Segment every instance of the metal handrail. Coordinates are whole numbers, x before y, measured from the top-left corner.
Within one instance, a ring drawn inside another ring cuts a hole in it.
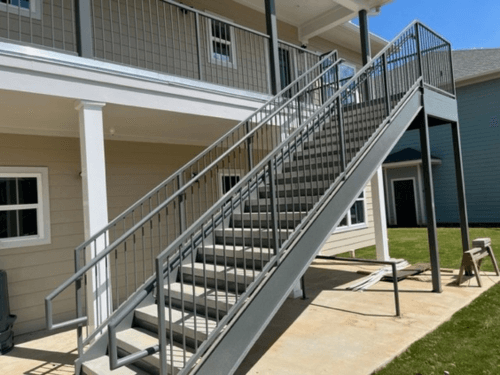
[[[197,233],[202,237],[206,235],[204,228],[227,204],[234,213],[234,199],[241,195],[246,186],[259,175],[267,172],[270,177],[277,168],[276,160],[279,154],[290,147],[307,127],[312,126],[323,112],[332,113],[335,108],[339,108],[339,132],[344,133],[340,112],[344,111],[343,107],[351,103],[341,102],[343,94],[348,90],[352,91],[354,85],[359,89],[369,84],[370,77],[374,81],[380,77],[384,77],[384,96],[388,109],[384,116],[385,120],[368,136],[368,140],[361,147],[355,156],[350,158],[323,196],[323,200],[329,199],[328,192],[333,192],[334,185],[341,183],[343,178],[356,164],[374,139],[389,122],[390,117],[406,104],[406,100],[422,85],[423,70],[418,73],[412,71],[414,78],[408,77],[409,87],[395,85],[390,91],[387,81],[388,72],[386,54],[388,50],[394,46],[394,41],[385,48],[366,66],[350,79],[346,85],[330,97],[308,120],[303,123],[278,146],[271,152],[249,173],[245,176],[222,198],[185,231],[156,258],[156,285],[163,285],[165,277],[165,272],[169,273],[170,269],[165,270],[165,263],[184,246],[190,242],[189,253],[185,257],[189,257],[200,246],[193,243],[193,236]],[[261,273],[250,284],[249,288],[231,308],[229,312],[201,345],[194,356],[184,364],[184,368],[181,373],[187,373],[214,341],[230,320],[245,303],[247,295],[256,288],[266,276],[266,271],[270,270],[277,262],[294,236],[300,236],[301,222],[290,238],[286,239],[282,245],[275,249],[274,255]],[[157,295],[159,332],[164,332],[166,328],[165,321],[165,293],[162,287],[158,287]],[[165,335],[159,335],[159,344],[156,348],[160,351],[161,374],[166,373],[166,339]],[[414,21],[395,40],[413,28],[418,28],[421,23]],[[391,104],[393,95],[401,96],[401,101],[395,104]],[[348,158],[345,143],[342,148],[343,160]],[[272,217],[276,217],[276,206],[271,203]],[[273,228],[275,242],[278,235],[276,225]],[[364,100],[368,103],[372,100],[368,94]],[[420,62],[422,56],[418,45],[419,57]],[[377,69],[382,69],[382,73],[377,73]],[[274,185],[271,178],[271,190]],[[110,363],[116,364],[110,357]],[[317,202],[315,208],[321,203]],[[417,37],[417,43],[421,42]]]
[[[307,84],[289,99],[285,97],[287,93],[329,59],[335,60],[334,66],[342,61],[337,59],[337,51],[332,51],[312,67],[246,119],[224,135],[210,147],[205,150],[155,188],[123,213],[110,222],[107,226],[98,232],[75,249],[75,259],[79,258],[84,249],[107,234],[114,226],[136,210],[169,184],[178,180],[191,166],[196,165],[208,154],[222,144],[240,129],[245,128],[250,121],[261,113],[271,112],[259,120],[252,130],[246,132],[245,136],[236,143],[241,144],[249,139],[266,124],[269,119],[283,108],[294,101],[297,97],[307,91],[311,83]],[[154,215],[180,195],[174,193],[143,217],[119,237],[109,244],[90,261],[82,267],[75,267],[75,274],[68,279],[45,298],[46,322],[48,329],[68,327],[87,322],[87,317],[83,316],[57,324],[53,324],[53,314],[52,301],[72,284],[82,279],[86,273],[107,257],[116,247],[132,235],[136,229],[148,221]],[[232,151],[237,146],[233,145],[207,166],[200,173],[209,169],[215,165]],[[197,178],[193,178],[183,186],[188,187],[195,183]],[[287,99],[281,103],[282,97]]]

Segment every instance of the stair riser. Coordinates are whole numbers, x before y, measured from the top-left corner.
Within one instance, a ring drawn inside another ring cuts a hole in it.
[[[242,228],[240,227],[247,228],[270,228],[272,224],[268,221],[263,218],[259,221],[258,219],[247,219],[242,220],[240,219],[231,221],[231,226]],[[300,219],[295,220],[289,219],[291,220],[279,220],[279,227],[285,229],[293,229],[300,223]]]
[[[249,237],[244,239],[240,237],[240,238],[237,237],[233,238],[232,236],[216,236],[216,243],[221,244],[225,243],[226,245],[249,246],[262,247],[267,248],[271,248],[275,245],[272,239],[262,238],[255,236],[253,239]],[[281,237],[281,242],[284,242],[285,240],[284,236]]]
[[[336,177],[338,177],[339,173],[335,173],[337,174],[323,175],[319,174],[317,175],[313,175],[291,176],[280,176],[276,179],[278,184],[297,183],[307,182],[320,181],[330,181],[330,182],[334,181]]]
[[[281,203],[277,205],[279,212],[292,211],[298,212],[299,211],[308,211],[314,206],[314,202],[293,202],[291,198],[288,203]],[[271,205],[261,204],[252,204],[252,205],[245,203],[245,212],[268,212],[268,210],[271,210]]]
[[[301,188],[287,189],[287,185],[282,185],[277,187],[277,193],[279,197],[298,197],[313,196],[317,196],[323,194],[328,187],[329,186],[314,188],[316,187],[310,187],[306,188],[306,187]],[[265,198],[271,196],[270,192],[266,189],[259,190],[259,198]]]
[[[283,173],[292,172],[307,170],[319,170],[322,172],[327,172],[327,170],[333,167],[339,167],[339,161],[326,161],[326,160],[322,162],[318,160],[317,164],[313,162],[301,163],[292,163],[294,164],[286,163],[283,167]]]
[[[226,257],[222,256],[216,256],[215,263],[221,265],[227,264],[227,265],[233,267],[236,262],[236,267],[241,268],[245,268],[251,270],[260,270],[267,264],[266,260],[262,261],[259,259],[251,259],[235,258],[231,254]],[[212,255],[205,255],[205,262],[208,264],[214,264],[214,256]],[[260,253],[258,253],[256,248],[255,257],[260,259]],[[203,262],[203,256],[199,256],[198,261]]]
[[[157,334],[158,332],[158,328],[157,324],[152,324],[148,322],[138,318],[134,318],[134,326],[136,326],[148,330]],[[194,331],[186,330],[185,342],[187,347],[192,348],[196,347],[194,336]],[[172,337],[174,342],[183,343],[183,337],[179,327],[175,327],[172,333]],[[198,346],[206,339],[206,335],[198,330],[197,338]],[[170,334],[169,325],[167,322],[166,327],[166,335],[170,340]],[[187,307],[185,311],[189,311]],[[175,331],[179,328],[179,332]]]
[[[235,293],[241,294],[245,291],[247,286],[254,280],[248,275],[246,285],[238,280],[235,283],[234,275],[228,275],[227,282],[225,278],[217,278],[217,281],[213,278],[207,278],[206,283],[207,287],[215,288],[215,284],[219,290],[226,290],[230,292]],[[193,279],[192,275],[186,273],[183,277],[185,283],[192,283]],[[202,285],[206,282],[201,276],[196,276],[194,282],[198,285]]]

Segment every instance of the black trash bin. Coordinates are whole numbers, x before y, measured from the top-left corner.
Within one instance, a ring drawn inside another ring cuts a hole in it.
[[[13,340],[13,334],[12,327],[17,317],[10,314],[9,298],[8,293],[7,275],[4,270],[0,270],[0,354],[4,354],[10,351],[14,347]]]

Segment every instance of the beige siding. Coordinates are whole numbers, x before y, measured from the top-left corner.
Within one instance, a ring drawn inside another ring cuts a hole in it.
[[[374,219],[373,214],[372,197],[371,182],[365,188],[366,199],[365,200],[367,220],[367,228],[340,232],[332,234],[325,244],[321,252],[323,255],[333,255],[343,253],[352,250],[354,250],[369,246],[375,245]]]
[[[83,241],[83,215],[80,170],[79,139],[13,135],[2,134],[0,138],[0,166],[48,166],[51,214],[51,244],[41,246],[7,249],[0,249],[0,269],[5,269],[8,275],[11,312],[19,317],[14,326],[16,334],[37,330],[44,328],[44,297],[73,273],[74,269],[73,249]],[[183,146],[177,145],[106,141],[109,216],[111,220],[203,149],[199,147]],[[56,299],[55,310],[61,319],[71,317],[74,309],[74,290],[71,289]]]

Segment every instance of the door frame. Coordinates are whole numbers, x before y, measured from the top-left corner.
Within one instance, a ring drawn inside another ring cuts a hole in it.
[[[398,220],[396,210],[395,193],[395,189],[394,182],[411,180],[413,183],[414,196],[415,212],[416,218],[415,216],[417,226],[418,226],[418,222],[419,214],[417,198],[417,189],[416,178],[414,177],[404,177],[402,178],[395,178],[391,179],[391,184],[392,204],[392,208],[395,225],[398,225]]]

